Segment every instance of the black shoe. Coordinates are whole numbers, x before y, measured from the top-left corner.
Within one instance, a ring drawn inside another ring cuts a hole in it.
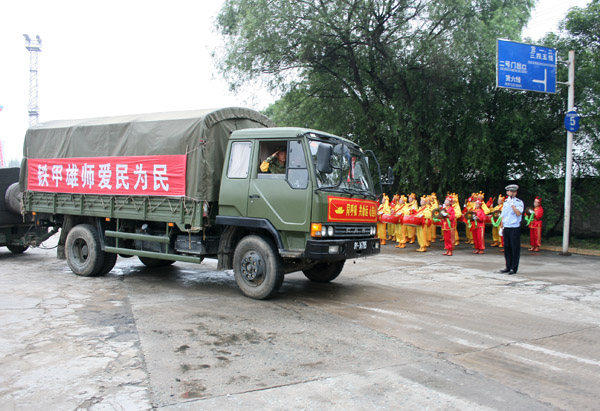
[[[506,268],[504,269],[499,271],[499,273],[509,273],[509,271],[512,271],[510,269]]]
[[[508,275],[513,275],[517,273],[517,272],[513,270],[509,270],[508,273]]]

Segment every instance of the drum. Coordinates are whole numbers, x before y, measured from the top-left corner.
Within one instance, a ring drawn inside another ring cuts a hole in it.
[[[387,214],[383,214],[381,217],[381,221],[382,223],[397,224],[399,219],[398,216]]]
[[[404,216],[403,220],[403,224],[405,225],[412,226],[422,226],[423,224],[424,219],[423,217],[419,217],[415,215],[407,215],[409,216]]]
[[[402,224],[403,222],[403,218],[404,218],[402,214],[396,215],[398,214],[394,214],[393,217],[397,219],[396,224]]]

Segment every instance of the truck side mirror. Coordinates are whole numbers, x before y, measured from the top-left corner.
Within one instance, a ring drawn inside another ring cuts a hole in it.
[[[319,144],[317,151],[317,169],[319,172],[328,174],[333,171],[330,161],[332,153],[332,146],[328,144]]]

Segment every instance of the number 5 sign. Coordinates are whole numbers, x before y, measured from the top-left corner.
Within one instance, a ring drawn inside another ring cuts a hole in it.
[[[574,111],[569,111],[566,115],[564,121],[564,123],[566,130],[570,132],[574,132],[578,131],[579,127],[579,122],[580,116]]]

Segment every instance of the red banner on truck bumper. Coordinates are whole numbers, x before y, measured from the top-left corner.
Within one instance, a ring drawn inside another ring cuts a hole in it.
[[[185,196],[186,188],[186,155],[161,155],[155,156],[88,157],[84,158],[35,159],[28,159],[28,190],[34,191],[85,194],[124,195],[151,196]]]
[[[328,196],[328,221],[333,222],[361,222],[376,223],[378,205],[377,201],[358,199],[354,199],[339,197]]]

